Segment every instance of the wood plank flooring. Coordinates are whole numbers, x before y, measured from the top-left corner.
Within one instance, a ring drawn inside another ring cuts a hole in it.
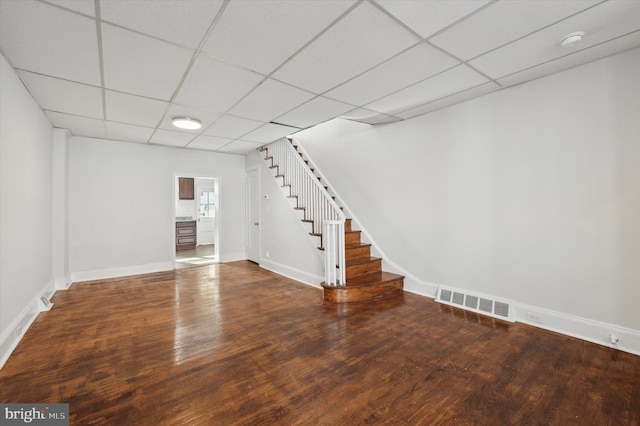
[[[350,425],[367,424],[396,425],[469,424],[482,425],[570,424],[591,425],[640,425],[640,357],[523,325],[506,323],[437,304],[430,299],[408,293],[393,299],[337,305],[322,301],[322,291],[273,274],[249,262],[235,262],[125,278],[75,284],[54,296],[55,307],[39,316],[0,372],[0,402],[69,403],[71,425]]]

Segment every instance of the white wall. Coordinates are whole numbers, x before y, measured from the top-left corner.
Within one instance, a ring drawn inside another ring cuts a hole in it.
[[[260,206],[260,238],[261,242],[260,259],[260,265],[268,269],[314,286],[319,287],[324,278],[324,267],[322,254],[314,245],[303,225],[296,215],[291,204],[285,196],[273,176],[272,172],[260,158],[258,153],[247,154],[247,168],[259,166],[260,186],[260,200],[256,200]]]
[[[519,303],[640,331],[640,95],[640,49],[634,50],[403,122],[373,127],[339,120],[294,135],[386,255],[425,284],[442,284],[511,299]]]
[[[244,156],[231,155],[78,137],[71,137],[69,144],[69,237],[70,267],[74,280],[121,275],[173,268],[174,250],[174,173],[186,176],[207,176],[220,178],[220,258],[223,262],[246,258],[244,213],[245,209]]]
[[[0,367],[16,340],[16,328],[31,320],[37,311],[37,298],[44,290],[53,290],[52,267],[52,126],[4,58],[0,55],[0,293]]]
[[[70,132],[65,129],[54,128],[53,133],[52,150],[53,150],[51,190],[52,200],[52,218],[53,236],[52,234],[53,251],[52,266],[56,289],[66,289],[71,282],[69,266],[68,227],[68,143],[70,136]]]

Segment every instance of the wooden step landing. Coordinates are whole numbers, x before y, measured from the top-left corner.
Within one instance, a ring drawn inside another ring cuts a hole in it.
[[[324,292],[324,300],[329,302],[342,303],[376,299],[381,298],[394,297],[403,294],[403,276],[383,271],[369,274],[361,275],[351,279],[347,279],[347,285],[344,287],[332,287],[326,286],[324,282],[322,284]]]

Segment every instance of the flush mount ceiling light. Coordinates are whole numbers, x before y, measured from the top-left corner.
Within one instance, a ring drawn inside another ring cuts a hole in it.
[[[174,117],[172,120],[172,124],[176,127],[181,129],[192,130],[196,130],[201,128],[201,123],[199,120],[189,117]]]
[[[585,33],[581,31],[576,31],[578,32],[573,32],[567,35],[561,39],[560,44],[563,48],[573,47],[574,46],[581,41]]]

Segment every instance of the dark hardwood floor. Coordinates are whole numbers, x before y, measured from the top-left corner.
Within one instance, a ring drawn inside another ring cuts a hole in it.
[[[640,357],[524,325],[506,323],[451,308],[413,294],[371,302],[337,305],[322,301],[322,291],[273,274],[249,262],[235,262],[125,278],[75,284],[54,296],[55,307],[39,316],[0,372],[0,402],[69,403],[71,425],[263,425],[346,425],[369,424],[398,425],[464,424],[485,425],[569,424],[592,425],[640,425]]]

